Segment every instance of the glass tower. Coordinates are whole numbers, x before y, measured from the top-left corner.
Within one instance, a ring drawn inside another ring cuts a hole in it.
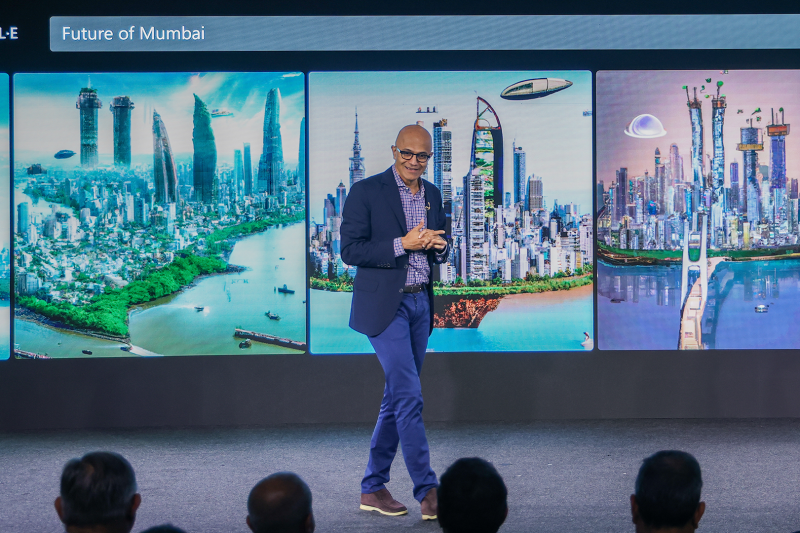
[[[155,193],[155,200],[157,204],[174,203],[178,203],[178,181],[175,162],[166,128],[159,114],[154,109],[153,116],[154,177]]]
[[[134,104],[128,96],[119,96],[114,98],[109,106],[109,110],[113,115],[114,162],[116,166],[129,168],[131,163],[131,112],[134,108]]]
[[[215,181],[217,154],[214,134],[211,125],[211,115],[205,103],[195,94],[195,105],[193,117],[193,180],[196,201],[205,204],[215,203]]]
[[[265,192],[269,195],[276,196],[283,184],[283,152],[280,128],[280,92],[278,88],[273,88],[269,92],[266,100],[263,133],[263,150],[259,163],[257,179],[258,192]]]
[[[102,103],[97,94],[97,90],[90,87],[81,89],[76,104],[76,108],[80,110],[80,156],[81,166],[85,168],[93,168],[97,166],[98,162],[98,109],[102,108]]]

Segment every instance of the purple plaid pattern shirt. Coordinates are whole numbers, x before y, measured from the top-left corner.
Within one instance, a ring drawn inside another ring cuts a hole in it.
[[[393,174],[398,186],[403,209],[406,219],[406,225],[409,230],[415,227],[423,220],[423,229],[427,229],[427,216],[425,204],[425,197],[424,180],[419,179],[420,187],[417,194],[412,194],[410,190],[405,184],[394,166],[391,166]],[[406,281],[407,285],[428,283],[430,279],[430,267],[427,260],[427,254],[422,251],[406,252],[402,246],[401,237],[394,239],[395,258],[409,253],[409,266]]]

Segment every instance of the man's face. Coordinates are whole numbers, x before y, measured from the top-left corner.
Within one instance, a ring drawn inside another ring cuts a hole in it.
[[[420,127],[415,127],[403,131],[392,148],[395,161],[395,167],[403,180],[409,182],[416,180],[423,174],[430,160],[422,163],[414,156],[407,160],[403,158],[400,151],[411,152],[415,154],[420,153],[424,153],[430,155],[432,150],[431,139],[426,130]]]

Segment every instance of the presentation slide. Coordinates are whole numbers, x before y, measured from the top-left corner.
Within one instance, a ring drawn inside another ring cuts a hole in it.
[[[433,138],[433,155],[423,176],[441,190],[452,244],[447,262],[433,271],[435,318],[428,350],[447,352],[535,351],[582,350],[593,347],[592,77],[589,71],[524,72],[312,72],[309,76],[309,117],[310,338],[312,354],[373,353],[367,337],[348,328],[353,281],[358,269],[342,262],[340,227],[348,192],[355,182],[385,171],[393,164],[391,148],[401,127],[416,123],[426,128]]]
[[[303,73],[71,73],[14,75],[15,354],[19,358],[32,358],[300,353],[306,349],[305,262],[305,82]]]
[[[0,202],[0,360],[8,360],[10,353],[10,251],[10,228],[9,201]],[[10,191],[10,153],[9,112],[10,107],[9,94],[9,75],[0,72],[0,191]]]
[[[598,347],[605,350],[774,349],[796,348],[800,342],[796,319],[800,306],[800,247],[798,243],[798,178],[800,154],[788,123],[800,108],[800,71],[763,70],[757,71],[714,70],[710,71],[602,71],[597,73],[597,135]]]

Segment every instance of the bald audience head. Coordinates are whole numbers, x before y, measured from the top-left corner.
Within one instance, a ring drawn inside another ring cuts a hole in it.
[[[312,510],[312,496],[308,485],[296,474],[288,472],[278,472],[265,478],[253,487],[248,498],[247,505],[248,512],[247,523],[250,529],[255,533],[313,533],[315,526]]]

